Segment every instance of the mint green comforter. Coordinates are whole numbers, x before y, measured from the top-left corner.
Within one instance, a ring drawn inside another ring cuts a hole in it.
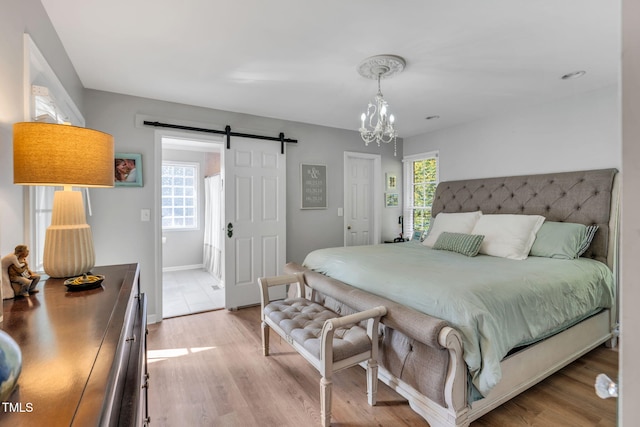
[[[612,273],[604,263],[587,259],[565,260],[535,257],[520,261],[482,255],[470,257],[451,252],[434,250],[417,242],[322,249],[309,253],[304,262],[304,266],[353,286],[408,306],[422,312],[445,320],[461,333],[464,345],[464,359],[469,369],[472,383],[482,395],[486,395],[501,378],[500,362],[512,348],[533,342],[566,328],[603,308],[610,308],[614,299],[614,281]]]

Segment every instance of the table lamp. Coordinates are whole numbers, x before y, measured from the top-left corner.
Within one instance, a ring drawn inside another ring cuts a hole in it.
[[[51,225],[46,230],[43,260],[45,272],[51,277],[58,278],[74,277],[88,272],[95,266],[95,254],[90,226],[86,222],[86,218],[81,191],[72,191],[72,187],[114,187],[114,150],[113,137],[108,134],[90,129],[68,125],[31,122],[14,123],[13,137],[14,183],[19,185],[62,186],[64,190],[55,192],[54,196]]]

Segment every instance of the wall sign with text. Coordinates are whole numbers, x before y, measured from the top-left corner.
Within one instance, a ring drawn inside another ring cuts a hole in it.
[[[301,209],[327,209],[327,182],[326,165],[301,164]]]

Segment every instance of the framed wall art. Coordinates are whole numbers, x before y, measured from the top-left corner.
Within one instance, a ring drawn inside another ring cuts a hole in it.
[[[142,177],[142,163],[141,154],[123,153],[115,153],[114,166],[114,178],[115,186],[124,186],[141,187],[143,186]]]
[[[396,174],[390,173],[386,173],[386,186],[388,190],[395,190],[397,187],[397,178]]]
[[[303,163],[300,170],[301,182],[301,209],[327,209],[327,180],[326,165],[308,164]]]
[[[398,193],[385,193],[385,207],[395,207],[399,206],[399,197]]]

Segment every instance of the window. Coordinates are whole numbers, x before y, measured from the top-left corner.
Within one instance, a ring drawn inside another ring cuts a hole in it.
[[[30,188],[30,205],[33,207],[32,212],[32,219],[33,237],[31,245],[31,268],[37,271],[44,271],[43,261],[46,230],[51,223],[53,207],[53,199],[55,191],[63,189],[62,187],[44,186],[34,186]],[[50,95],[47,87],[42,86],[32,85],[32,104],[34,108],[34,117],[33,121],[57,124],[67,123],[66,115],[57,106],[55,99]]]
[[[193,230],[198,228],[197,203],[198,164],[167,161],[163,161],[162,166],[162,228],[165,230]]]
[[[438,152],[431,152],[416,155],[408,156],[403,159],[405,196],[404,205],[404,227],[405,235],[412,236],[414,231],[424,231],[428,230],[431,220],[431,207],[433,203],[435,191],[438,181]]]
[[[28,64],[25,64],[25,85],[27,85],[29,96],[25,101],[29,104],[29,109],[24,118],[25,121],[39,121],[51,123],[69,123],[76,126],[85,126],[85,121],[82,115],[49,64],[28,34],[24,34],[25,58],[28,58]],[[38,186],[30,186],[25,209],[26,216],[25,223],[29,230],[25,233],[30,247],[30,268],[38,272],[43,272],[43,258],[46,230],[51,222],[54,191],[60,187]],[[88,189],[84,189],[84,193],[88,195]],[[89,214],[90,207],[86,198]]]

